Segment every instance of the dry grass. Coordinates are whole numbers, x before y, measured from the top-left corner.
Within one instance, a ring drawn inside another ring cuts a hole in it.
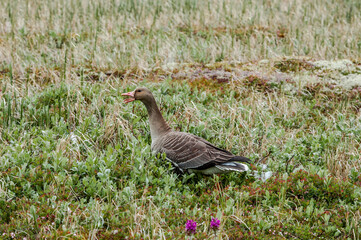
[[[281,1],[235,1],[231,0],[219,1],[137,1],[133,0],[123,1],[94,1],[79,0],[59,2],[51,2],[43,0],[31,1],[14,1],[0,2],[0,50],[0,60],[4,67],[11,64],[15,73],[25,77],[27,69],[34,70],[45,66],[57,69],[62,74],[66,64],[66,70],[70,70],[75,66],[93,66],[103,69],[119,69],[123,70],[136,69],[142,71],[172,63],[195,62],[209,63],[221,60],[230,61],[245,61],[286,56],[307,56],[318,59],[348,58],[359,61],[360,43],[360,2],[350,0],[346,5],[341,1]]]

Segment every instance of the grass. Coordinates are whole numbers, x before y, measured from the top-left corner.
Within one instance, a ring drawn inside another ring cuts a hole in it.
[[[185,225],[188,218],[197,221],[196,239],[360,239],[361,157],[361,107],[360,12],[361,4],[357,1],[245,1],[99,1],[95,0],[51,1],[0,1],[0,238],[7,239],[65,238],[70,239],[186,239]],[[124,105],[120,94],[132,90],[140,84],[152,90],[166,119],[172,128],[198,135],[234,153],[250,157],[254,162],[251,172],[243,174],[234,173],[220,176],[176,175],[168,161],[151,154],[147,114],[142,103]],[[221,220],[220,229],[216,233],[208,230],[212,216]],[[272,171],[273,176],[264,183],[254,172]]]

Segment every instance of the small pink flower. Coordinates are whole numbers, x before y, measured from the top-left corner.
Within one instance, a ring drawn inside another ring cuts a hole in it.
[[[214,230],[218,230],[218,229],[220,225],[220,220],[216,218],[213,218],[211,219],[210,228]]]
[[[186,232],[189,234],[194,234],[196,233],[197,223],[195,221],[191,220],[187,220],[186,225]]]

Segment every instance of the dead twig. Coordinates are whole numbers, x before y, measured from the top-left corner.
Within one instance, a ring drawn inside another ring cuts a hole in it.
[[[256,163],[256,165],[257,165],[262,162],[271,155],[272,152],[270,150],[267,155],[259,159]]]
[[[287,161],[286,164],[286,172],[289,173],[288,171],[288,167],[290,162],[293,158],[295,155],[294,153]]]

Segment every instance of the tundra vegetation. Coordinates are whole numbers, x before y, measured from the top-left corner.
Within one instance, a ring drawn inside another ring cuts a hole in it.
[[[290,0],[207,0],[77,0],[61,1],[39,0],[1,0],[0,5],[0,239],[182,239],[187,238],[186,225],[188,219],[197,222],[194,239],[361,239],[361,234],[361,144],[361,2],[357,0]],[[161,156],[152,155],[150,149],[151,142],[146,111],[141,103],[123,105],[121,94],[141,85],[152,89],[166,119],[172,128],[193,133],[235,154],[247,156],[253,160],[252,171],[207,177],[192,174],[176,175],[171,165]],[[216,232],[209,228],[212,217],[221,220]],[[263,182],[262,172],[272,172],[272,177]]]

